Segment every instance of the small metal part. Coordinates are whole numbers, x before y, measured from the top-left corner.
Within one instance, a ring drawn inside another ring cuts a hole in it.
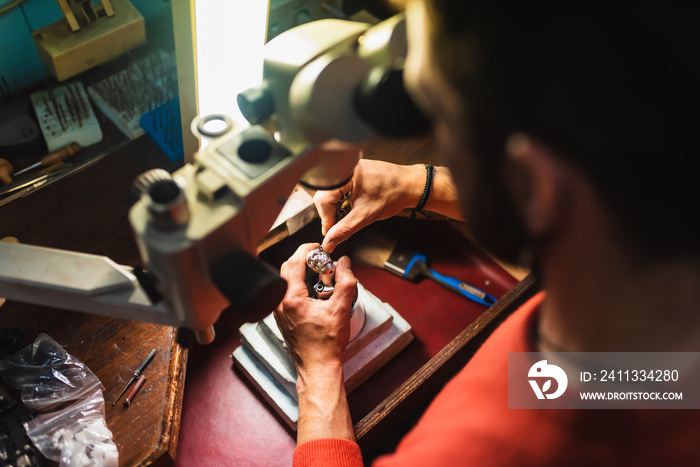
[[[68,111],[69,114],[72,121],[76,121],[77,119],[76,114],[74,110],[73,104],[68,94],[64,94],[64,102]]]
[[[75,100],[77,102],[86,119],[88,116],[88,112],[86,108],[82,93],[75,83],[68,86],[68,88]]]
[[[51,101],[53,102],[54,106],[54,110],[58,109],[57,108],[57,103],[55,95],[52,88],[47,88],[47,92]]]
[[[154,226],[160,230],[169,231],[176,230],[185,226],[189,222],[190,216],[190,212],[184,190],[174,179],[170,179],[156,182],[149,187],[148,195],[150,199],[148,206],[149,215]]]
[[[21,170],[14,173],[15,174],[12,175],[17,176],[29,171],[41,166],[42,164],[41,162],[37,162]]]
[[[53,115],[53,113],[51,110],[47,100],[45,96],[42,97],[45,107],[46,111],[47,111],[48,115]]]
[[[314,285],[314,289],[316,296],[316,298],[324,300],[330,298],[334,290],[334,286],[330,286],[326,285],[322,282],[318,282],[318,283]]]
[[[64,124],[65,116],[64,118],[64,113],[62,107],[62,106],[59,102],[57,105],[57,118],[61,127],[64,132],[66,131],[66,128]]]
[[[233,128],[234,124],[232,119],[227,116],[219,114],[211,114],[202,118],[197,121],[196,129],[201,135],[209,137],[218,137],[223,135]]]

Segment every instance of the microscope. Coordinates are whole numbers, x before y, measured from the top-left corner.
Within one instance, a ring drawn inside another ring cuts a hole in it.
[[[194,156],[194,162],[171,174],[160,169],[143,173],[133,184],[141,199],[130,209],[129,218],[143,262],[143,268],[119,265],[105,257],[19,244],[0,243],[0,296],[20,301],[115,317],[190,328],[200,343],[211,343],[215,336],[213,326],[225,308],[243,313],[262,308],[272,310],[284,296],[286,284],[279,274],[256,257],[257,244],[269,230],[297,182],[315,190],[339,188],[350,179],[360,154],[356,146],[376,133],[391,135],[412,134],[426,122],[409,98],[402,84],[402,69],[406,51],[405,19],[399,15],[376,25],[329,19],[305,24],[277,36],[266,44],[263,85],[239,94],[238,103],[250,125],[237,125],[226,115],[209,115],[193,120],[191,130],[208,143]]]

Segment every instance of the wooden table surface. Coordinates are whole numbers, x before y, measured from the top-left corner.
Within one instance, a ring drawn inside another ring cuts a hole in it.
[[[41,333],[48,334],[76,358],[86,364],[97,376],[105,387],[106,421],[118,448],[120,465],[127,466],[148,465],[156,461],[166,461],[176,454],[187,352],[176,343],[177,330],[171,327],[110,318],[9,301],[0,309],[0,327],[21,328],[27,346]],[[129,205],[129,187],[136,176],[149,169],[159,167],[172,171],[180,165],[170,162],[149,138],[140,138],[108,156],[81,172],[33,194],[0,207],[0,237],[14,236],[24,243],[108,256],[119,264],[138,266],[141,262],[127,217]],[[143,373],[148,379],[131,406],[125,408],[121,402],[112,408],[112,402],[141,361],[153,347],[157,350],[154,359]]]

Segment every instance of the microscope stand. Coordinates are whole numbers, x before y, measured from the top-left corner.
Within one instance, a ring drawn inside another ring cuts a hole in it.
[[[263,397],[292,429],[296,430],[298,415],[295,366],[272,314],[257,323],[245,323],[240,329],[242,344],[231,354],[236,365],[259,391]],[[358,283],[358,293],[363,299],[365,311],[365,323],[358,335],[348,344],[345,354],[344,373],[347,394],[355,389],[410,343],[413,338],[410,325],[388,304],[381,301]]]

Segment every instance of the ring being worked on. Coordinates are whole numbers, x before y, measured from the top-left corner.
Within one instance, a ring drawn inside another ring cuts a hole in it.
[[[333,274],[335,266],[328,252],[319,247],[319,248],[313,250],[308,253],[306,259],[307,266],[315,272],[319,274]]]

